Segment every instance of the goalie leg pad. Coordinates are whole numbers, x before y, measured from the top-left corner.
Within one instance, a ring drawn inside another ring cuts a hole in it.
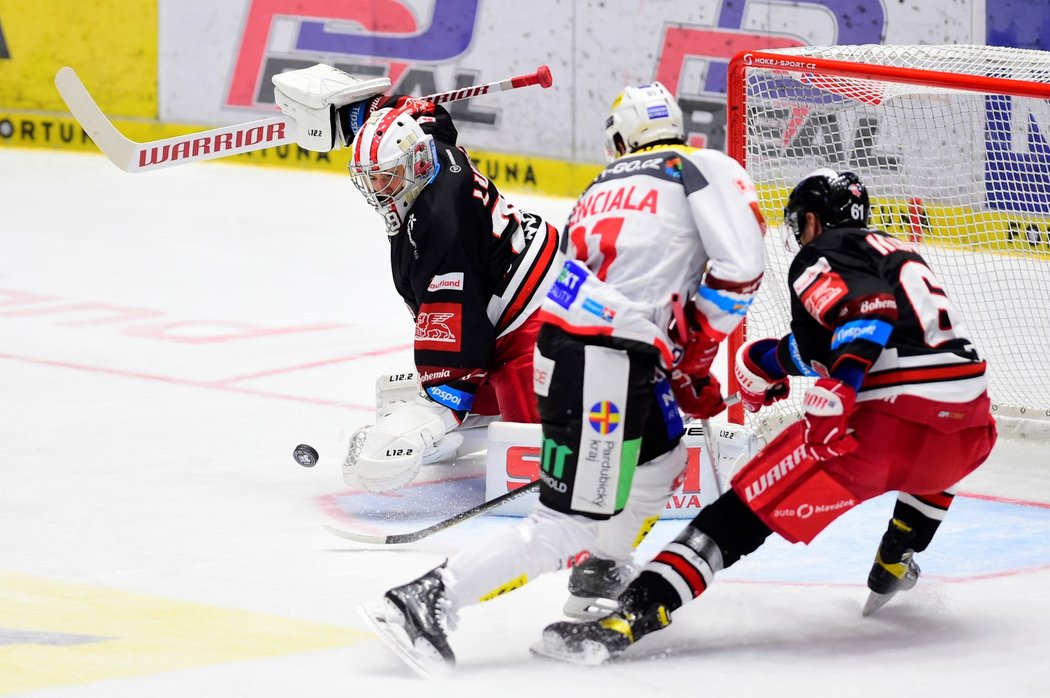
[[[376,409],[376,417],[377,421],[387,416],[397,408],[407,404],[415,402],[420,392],[417,374],[412,370],[399,373],[381,375],[377,378],[375,387]]]

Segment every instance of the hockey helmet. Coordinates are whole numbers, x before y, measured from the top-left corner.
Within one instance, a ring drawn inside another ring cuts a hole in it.
[[[673,95],[658,81],[647,85],[625,87],[613,102],[605,126],[605,145],[607,158],[610,162],[623,155],[644,146],[662,140],[684,142],[683,113]]]
[[[409,210],[425,186],[435,178],[439,168],[436,156],[436,148],[432,136],[425,134],[410,113],[401,109],[381,109],[372,114],[357,133],[351,146],[352,154],[348,167],[353,184],[364,196],[370,205],[384,216],[388,236],[397,234]]]
[[[809,174],[797,184],[790,194],[784,210],[784,222],[800,246],[806,213],[814,213],[824,229],[840,227],[867,227],[870,210],[869,197],[866,188],[857,175],[852,172],[839,173],[829,168],[821,168]]]

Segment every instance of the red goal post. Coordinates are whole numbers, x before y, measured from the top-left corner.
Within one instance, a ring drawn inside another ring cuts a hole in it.
[[[761,207],[771,227],[766,242],[767,268],[765,281],[743,327],[730,340],[728,393],[736,392],[731,365],[737,347],[748,337],[781,336],[790,330],[786,272],[792,255],[782,246],[782,207],[793,184],[820,165],[855,172],[867,183],[873,204],[871,224],[916,244],[946,286],[979,351],[989,362],[990,393],[1001,425],[1033,420],[1050,426],[1050,100],[1050,52],[1000,47],[869,45],[794,48],[740,52],[730,62],[727,91],[727,152],[745,166],[758,186]],[[794,383],[793,400],[748,417],[749,422],[787,421],[797,415],[804,384]],[[746,421],[739,405],[729,412],[732,422]]]

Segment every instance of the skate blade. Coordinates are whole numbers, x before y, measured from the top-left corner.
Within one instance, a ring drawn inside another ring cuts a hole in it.
[[[862,617],[868,617],[887,603],[896,595],[897,591],[886,594],[879,594],[874,592],[870,592],[862,610]]]
[[[404,619],[399,610],[392,604],[385,600],[375,604],[358,606],[358,612],[376,636],[410,668],[422,678],[434,678],[448,673],[450,668],[434,647],[428,642],[421,640],[418,644],[413,642],[403,627]]]
[[[570,648],[561,636],[556,633],[544,632],[539,641],[530,647],[530,652],[535,655],[547,659],[568,663],[589,666],[598,666],[605,663],[610,657],[608,649],[599,643],[589,640],[581,642],[578,648]]]

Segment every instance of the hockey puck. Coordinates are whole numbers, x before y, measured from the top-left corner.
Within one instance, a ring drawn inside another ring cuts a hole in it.
[[[304,467],[311,467],[315,466],[319,459],[318,452],[313,447],[306,444],[300,444],[293,450],[293,456],[298,464]]]

